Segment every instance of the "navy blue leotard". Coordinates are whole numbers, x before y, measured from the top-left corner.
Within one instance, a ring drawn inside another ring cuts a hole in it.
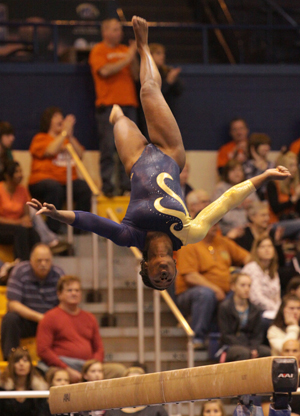
[[[250,180],[245,181],[231,188],[215,201],[199,213],[196,218],[192,220],[184,203],[179,178],[179,167],[173,159],[164,153],[153,144],[148,144],[140,157],[134,165],[131,172],[131,199],[125,216],[120,225],[105,218],[87,212],[75,211],[75,220],[72,225],[78,228],[96,233],[111,240],[115,243],[122,246],[135,246],[142,250],[145,245],[146,236],[148,231],[159,231],[168,235],[171,239],[174,250],[178,250],[183,245],[199,242],[203,239],[211,226],[218,222],[229,210],[239,205],[248,196],[256,190]]]
[[[116,244],[124,246],[137,246],[140,250],[144,248],[147,231],[160,231],[169,235],[173,243],[174,250],[178,250],[182,245],[182,241],[171,233],[170,226],[175,223],[178,231],[182,228],[182,221],[177,217],[163,212],[165,208],[181,212],[185,215],[186,210],[180,185],[179,174],[180,172],[179,167],[173,159],[161,151],[154,144],[149,144],[145,148],[141,156],[133,166],[131,172],[131,195],[129,205],[125,217],[120,224],[93,214],[81,211],[75,211],[75,220],[72,225],[78,228],[90,231],[110,239]],[[158,184],[157,179],[160,174],[167,174],[170,176],[162,179],[166,187],[171,189],[178,196],[178,200],[171,196],[163,189]],[[159,209],[162,211],[157,210],[154,205],[157,198],[162,198]]]

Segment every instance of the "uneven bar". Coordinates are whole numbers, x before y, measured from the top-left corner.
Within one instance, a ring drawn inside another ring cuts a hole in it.
[[[296,359],[291,357],[286,358],[280,357],[268,357],[257,359],[183,369],[123,378],[81,383],[72,385],[51,388],[49,401],[51,413],[55,414],[82,411],[130,407],[145,405],[151,405],[167,403],[174,403],[216,398],[238,396],[248,394],[268,394],[274,392],[289,392],[296,391],[298,386],[298,368]]]

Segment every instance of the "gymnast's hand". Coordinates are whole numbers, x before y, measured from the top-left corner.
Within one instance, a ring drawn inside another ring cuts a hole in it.
[[[291,176],[291,174],[287,168],[283,166],[276,166],[278,167],[266,170],[267,175],[268,173],[269,180],[283,180]]]
[[[53,204],[49,204],[45,202],[43,204],[39,201],[36,199],[32,198],[31,201],[27,202],[27,206],[28,205],[37,210],[36,215],[43,214],[52,218],[56,218],[57,216],[57,212],[56,208]]]

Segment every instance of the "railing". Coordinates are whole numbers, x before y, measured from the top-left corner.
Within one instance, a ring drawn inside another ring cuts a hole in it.
[[[300,26],[294,23],[293,25],[275,25],[269,24],[263,25],[247,24],[211,24],[189,23],[157,22],[149,22],[150,30],[163,29],[168,30],[172,29],[177,30],[185,30],[193,32],[201,32],[202,36],[202,60],[204,64],[209,64],[209,40],[208,35],[210,31],[226,32],[230,31],[234,33],[237,31],[248,31],[252,33],[264,32],[268,33],[270,42],[270,49],[273,45],[272,36],[276,31],[283,32],[293,32],[298,35],[300,31]],[[0,27],[21,27],[28,26],[33,28],[32,39],[26,41],[21,39],[17,40],[0,40],[0,44],[21,44],[30,48],[33,54],[33,58],[37,58],[39,54],[39,46],[38,27],[48,27],[51,31],[53,50],[53,62],[59,62],[58,50],[59,38],[59,28],[92,27],[100,28],[102,22],[62,21],[54,21],[50,23],[37,23],[18,21],[1,21]],[[239,58],[236,63],[244,63],[245,51],[239,42]],[[122,22],[124,28],[131,27],[131,22]]]
[[[97,197],[99,196],[100,192],[98,188],[93,181],[87,170],[83,164],[75,150],[69,142],[66,146],[70,156],[68,159],[67,168],[67,209],[72,211],[73,207],[73,194],[72,171],[72,160],[74,161],[77,168],[89,187],[92,193],[92,207],[91,209],[92,213],[97,214]],[[92,271],[93,277],[93,289],[95,293],[99,289],[98,272],[99,274],[98,251],[98,236],[92,232],[92,253],[93,264]],[[72,225],[67,227],[68,232],[67,237],[68,239],[68,243],[73,244],[73,229]]]

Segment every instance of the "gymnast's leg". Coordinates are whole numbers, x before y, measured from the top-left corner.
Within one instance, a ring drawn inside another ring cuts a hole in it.
[[[141,101],[145,116],[150,139],[152,143],[158,147],[165,153],[174,159],[182,170],[185,163],[185,152],[180,131],[174,117],[161,92],[161,78],[158,70],[151,56],[148,45],[148,26],[146,20],[135,16],[132,19],[133,27],[137,44],[137,48],[141,58],[140,69],[141,95]]]
[[[130,176],[131,169],[133,165],[137,160],[143,151],[145,147],[148,143],[146,138],[142,134],[134,122],[124,115],[122,109],[118,105],[114,105],[110,117],[110,121],[114,126],[114,135],[116,148],[121,161],[123,164],[127,175]]]

